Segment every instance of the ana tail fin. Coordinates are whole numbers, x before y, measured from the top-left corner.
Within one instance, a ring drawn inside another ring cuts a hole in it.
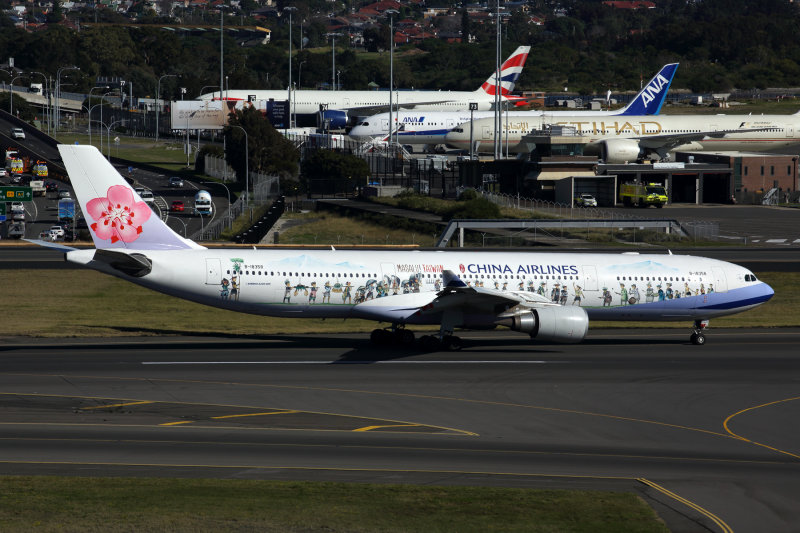
[[[642,89],[632,101],[616,115],[658,115],[663,104],[674,76],[679,64],[675,63],[665,65]]]
[[[501,66],[500,77],[500,90],[502,95],[507,95],[511,93],[522,71],[530,50],[531,46],[519,46]],[[482,85],[478,91],[482,91],[490,95],[496,94],[497,88],[497,82],[494,72]]]
[[[59,145],[58,148],[93,239],[96,249],[158,250],[204,248],[192,241],[181,237],[169,228],[151,209],[94,146],[70,145]]]

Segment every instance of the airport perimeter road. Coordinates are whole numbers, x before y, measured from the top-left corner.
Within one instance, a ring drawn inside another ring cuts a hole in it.
[[[635,491],[647,498],[673,531],[797,532],[800,521],[800,427],[796,422],[800,413],[800,330],[711,330],[706,346],[689,346],[687,330],[593,330],[586,342],[575,346],[532,345],[525,336],[502,332],[466,333],[464,351],[421,354],[413,350],[374,350],[363,335],[225,338],[96,339],[91,341],[7,339],[0,346],[0,474],[175,476],[329,480],[392,483],[463,484]]]

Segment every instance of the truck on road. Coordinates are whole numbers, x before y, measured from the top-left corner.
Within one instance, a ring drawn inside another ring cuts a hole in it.
[[[212,202],[210,193],[204,190],[201,190],[196,193],[194,200],[194,213],[198,215],[205,216],[209,216],[212,214],[213,210]]]

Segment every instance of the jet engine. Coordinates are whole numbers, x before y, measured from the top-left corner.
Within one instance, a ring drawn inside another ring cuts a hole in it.
[[[326,121],[329,121],[329,129],[341,129],[346,127],[348,123],[348,116],[347,111],[335,110],[326,110],[324,111],[320,111],[319,116],[319,122],[318,126],[321,128],[325,128]]]
[[[540,341],[546,341],[562,343],[577,343],[583,340],[587,334],[589,321],[586,311],[578,306],[552,306],[533,309],[508,317],[498,322],[498,324],[507,326],[513,330],[530,334],[531,338]]]
[[[606,163],[615,164],[619,164],[631,162],[635,162],[639,157],[641,151],[637,141],[626,139],[610,139],[602,142],[602,158]]]

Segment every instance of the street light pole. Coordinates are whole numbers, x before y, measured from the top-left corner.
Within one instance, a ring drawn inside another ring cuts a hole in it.
[[[166,74],[159,77],[157,86],[156,105],[156,132],[155,139],[158,143],[159,131],[159,125],[160,127],[159,118],[159,112],[161,103],[160,100],[160,88],[161,80],[166,77],[178,77],[177,75],[171,74]]]
[[[88,110],[89,114],[88,118],[89,118],[88,126],[89,140],[89,144],[92,144],[91,114],[92,108],[97,107],[92,105],[92,91],[98,88],[100,88],[104,90],[110,88],[107,86],[101,87],[98,86],[90,88],[89,99],[89,108]],[[102,105],[103,100],[101,96],[101,103],[97,105]],[[101,147],[102,145],[102,135],[101,137]]]
[[[332,42],[332,78],[333,90],[336,90],[336,80],[335,57],[335,38],[343,35],[340,33],[327,33],[326,36],[330,37]]]
[[[76,66],[69,66],[65,67],[61,67],[57,70],[56,85],[56,100],[55,105],[56,111],[55,122],[53,131],[55,136],[56,134],[57,136],[58,124],[60,117],[60,105],[61,87],[60,80],[61,72],[65,70],[80,70],[80,68]]]
[[[249,141],[247,133],[245,129],[241,126],[237,125],[229,124],[229,126],[241,129],[245,135],[246,141],[246,155],[245,159],[246,165],[246,178],[245,201],[245,206],[249,206]]]
[[[289,122],[288,127],[293,127],[292,104],[292,13],[298,9],[292,6],[289,6],[282,9],[289,13],[289,75],[288,94],[289,116]]]
[[[389,140],[390,147],[392,143],[392,135],[395,128],[395,120],[393,102],[393,94],[394,90],[393,77],[393,55],[394,43],[393,20],[393,16],[399,12],[393,9],[390,9],[385,12],[389,16],[390,24],[390,34],[389,38],[390,56],[390,76],[389,99],[390,117]],[[395,140],[398,138],[395,134]]]
[[[474,112],[477,109],[478,105],[476,102],[469,102],[470,118],[470,161],[474,160],[473,159],[474,144],[473,143],[473,134],[474,124],[473,120]]]
[[[43,73],[34,71],[30,74],[36,74],[41,75],[44,81],[42,95],[40,95],[44,98],[46,98],[45,91],[49,89],[47,81],[47,77]],[[46,113],[49,117],[49,108],[47,99],[45,99],[45,107]],[[48,119],[48,135],[50,132],[50,124]]]
[[[23,73],[12,78],[10,86],[10,108],[9,112],[12,116],[13,114],[13,85],[14,81],[20,78],[25,77],[28,75]]]

